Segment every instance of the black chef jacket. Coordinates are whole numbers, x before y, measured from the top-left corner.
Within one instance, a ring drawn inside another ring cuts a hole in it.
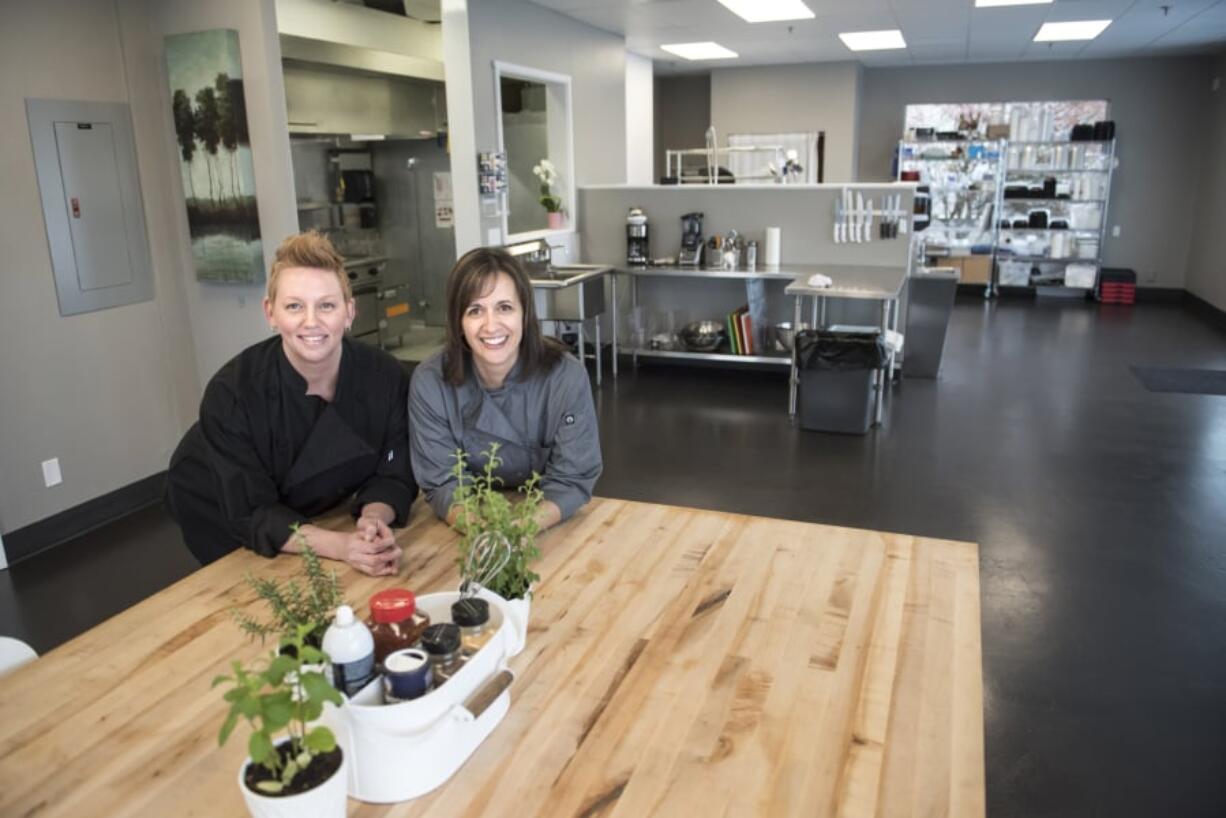
[[[289,537],[293,523],[302,523],[350,497],[355,517],[366,503],[385,502],[396,511],[395,525],[403,525],[417,490],[409,462],[406,407],[408,381],[399,363],[384,351],[344,338],[337,387],[332,403],[307,394],[307,383],[286,358],[279,335],[246,349],[215,374],[205,390],[198,421],[186,434],[172,457],[167,480],[166,501],[192,553],[205,565],[243,545],[267,557],[275,556]]]

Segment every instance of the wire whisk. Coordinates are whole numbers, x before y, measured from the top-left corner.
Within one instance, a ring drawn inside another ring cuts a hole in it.
[[[473,538],[470,549],[462,566],[460,592],[462,599],[476,595],[476,586],[484,587],[497,577],[510,561],[512,554],[510,542],[504,535],[494,531],[485,531]]]

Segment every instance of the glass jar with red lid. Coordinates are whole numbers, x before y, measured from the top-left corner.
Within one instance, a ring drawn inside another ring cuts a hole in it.
[[[423,632],[430,624],[429,615],[417,610],[415,595],[409,589],[393,588],[378,592],[371,597],[369,626],[375,645],[375,660],[380,666],[389,654],[398,650],[414,647],[419,641]]]

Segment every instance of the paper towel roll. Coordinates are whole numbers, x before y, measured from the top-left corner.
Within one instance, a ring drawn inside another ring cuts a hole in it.
[[[764,265],[777,266],[780,262],[781,229],[778,227],[767,227],[765,233],[765,238]]]

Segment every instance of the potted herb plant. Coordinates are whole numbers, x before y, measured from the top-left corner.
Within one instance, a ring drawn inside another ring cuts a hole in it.
[[[453,496],[453,505],[461,508],[456,524],[462,534],[459,544],[458,564],[463,572],[475,546],[491,537],[505,544],[509,554],[501,568],[493,576],[481,578],[483,587],[507,600],[513,614],[520,619],[521,633],[526,633],[533,584],[541,578],[529,566],[541,556],[535,541],[539,528],[537,512],[544,496],[539,486],[540,475],[533,472],[529,480],[519,487],[516,496],[502,490],[502,480],[494,474],[503,461],[497,455],[499,445],[493,442],[483,454],[485,465],[478,473],[469,473],[466,453],[456,450],[452,474],[456,479],[457,487]]]
[[[212,685],[229,685],[223,697],[230,707],[219,733],[219,745],[224,745],[241,719],[249,723],[248,758],[239,772],[239,785],[251,815],[257,818],[280,818],[291,815],[307,818],[341,818],[347,812],[345,759],[330,728],[311,724],[321,718],[326,702],[341,706],[343,699],[322,672],[310,668],[326,661],[323,652],[309,643],[310,625],[300,625],[279,640],[282,651],[256,660],[250,667],[234,660],[231,675],[218,675]]]
[[[538,201],[545,209],[547,213],[547,221],[549,229],[561,229],[563,225],[562,199],[551,190],[557,179],[557,170],[548,158],[543,158],[538,164],[533,167],[533,173],[540,179],[539,197]]]
[[[295,524],[293,534],[301,548],[302,574],[283,583],[273,579],[256,577],[249,573],[244,577],[247,583],[268,606],[272,615],[268,620],[260,620],[239,610],[232,611],[232,615],[240,628],[252,638],[258,637],[262,643],[271,635],[292,635],[302,626],[309,626],[305,642],[315,648],[321,648],[323,636],[338,607],[345,603],[336,571],[325,570],[318,555],[307,543],[305,537]]]

